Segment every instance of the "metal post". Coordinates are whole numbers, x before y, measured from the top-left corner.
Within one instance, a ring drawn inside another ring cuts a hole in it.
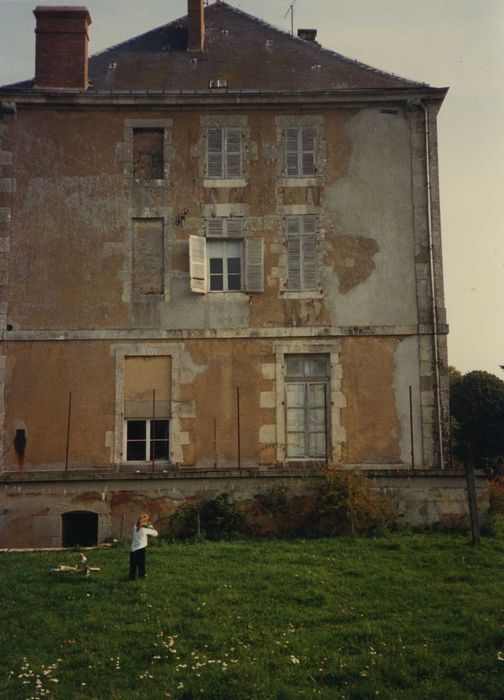
[[[149,435],[150,443],[152,465],[151,474],[151,478],[153,478],[155,467],[155,447],[154,442],[152,438],[156,413],[155,410],[155,389],[153,389],[153,396],[152,403],[153,401],[152,417],[150,433]]]
[[[465,472],[467,487],[467,492],[472,535],[472,542],[475,546],[480,544],[480,531],[479,514],[477,504],[477,499],[472,458],[466,461],[465,466]]]
[[[240,390],[238,385],[237,388],[237,448],[238,466],[238,470],[241,471],[241,453],[240,430]]]
[[[214,416],[213,421],[213,429],[214,433],[213,438],[214,463],[214,468],[217,468],[217,421],[216,416]]]
[[[412,387],[410,384],[409,389],[409,399],[410,421],[410,429],[411,451],[411,462],[412,468],[415,468],[414,444],[414,438],[413,415],[412,391]]]
[[[68,470],[69,451],[70,439],[71,418],[72,396],[72,392],[69,392],[68,410],[67,425],[67,436],[66,445],[65,468],[65,474],[67,474]]]
[[[329,461],[329,442],[328,419],[328,415],[327,392],[327,386],[328,385],[324,384],[324,412],[325,434],[325,463],[327,468]]]

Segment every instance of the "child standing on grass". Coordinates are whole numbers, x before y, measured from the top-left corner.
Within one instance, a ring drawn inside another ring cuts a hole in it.
[[[133,528],[133,534],[130,555],[130,562],[129,579],[134,581],[137,571],[140,578],[145,578],[146,548],[148,544],[148,536],[158,537],[158,533],[151,525],[149,516],[146,514],[141,514]]]

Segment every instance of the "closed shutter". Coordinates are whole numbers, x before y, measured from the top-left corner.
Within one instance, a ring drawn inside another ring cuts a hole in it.
[[[315,175],[315,130],[312,128],[302,128],[302,174],[305,176]]]
[[[299,176],[298,152],[299,154],[298,145],[298,127],[287,127],[285,136],[286,142],[286,171],[288,176]]]
[[[224,225],[225,219],[221,218],[212,218],[207,221],[207,237],[215,237],[220,238],[224,237]]]
[[[317,272],[317,250],[316,227],[316,216],[312,215],[302,217],[303,226],[302,247],[302,289],[307,290],[312,290],[317,288],[318,277]]]
[[[226,219],[226,234],[228,238],[241,238],[243,235],[243,219],[236,217],[232,218]]]
[[[231,178],[237,178],[241,177],[241,172],[242,168],[241,161],[241,129],[237,128],[226,128],[225,132],[226,136],[226,177]]]
[[[206,239],[202,237],[190,235],[189,240],[190,274],[190,285],[193,292],[205,294],[207,290],[206,273]]]
[[[246,291],[251,292],[261,292],[264,290],[263,253],[263,242],[262,238],[257,237],[253,238],[247,238],[245,242],[246,259],[245,272]]]
[[[287,266],[288,288],[290,291],[301,290],[301,251],[300,228],[300,217],[296,216],[287,216]]]
[[[211,178],[219,178],[224,177],[224,136],[222,127],[215,127],[213,128],[209,128],[207,134],[207,175]]]

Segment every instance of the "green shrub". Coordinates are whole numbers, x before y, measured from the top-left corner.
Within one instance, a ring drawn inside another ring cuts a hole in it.
[[[187,539],[199,537],[204,537],[213,540],[230,538],[245,532],[245,524],[243,516],[237,506],[230,500],[228,493],[221,493],[215,498],[207,501],[186,503],[180,506],[170,519],[168,530],[169,534],[176,539]]]

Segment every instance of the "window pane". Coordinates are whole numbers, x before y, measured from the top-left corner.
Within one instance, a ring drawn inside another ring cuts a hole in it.
[[[303,431],[305,426],[305,413],[304,408],[287,408],[287,431]]]
[[[214,273],[221,274],[223,273],[223,262],[222,258],[210,258],[210,273]]]
[[[290,409],[290,407],[304,407],[304,384],[299,383],[287,383],[286,386],[286,391],[287,405]]]
[[[313,377],[323,377],[327,376],[328,372],[328,366],[327,357],[323,356],[312,356],[307,359],[307,372],[308,376]]]
[[[169,445],[168,440],[157,440],[155,441],[151,441],[151,458],[158,459],[162,459],[167,460],[169,457]]]
[[[127,420],[127,440],[145,440],[146,436],[146,420]]]
[[[309,439],[310,457],[325,457],[326,451],[326,446],[325,433],[312,433],[309,435]]]
[[[151,438],[168,440],[169,432],[169,420],[156,420],[151,422]]]
[[[221,275],[211,275],[210,278],[210,290],[213,291],[223,291],[224,287],[223,284],[223,276]]]
[[[227,260],[227,267],[228,273],[240,273],[241,271],[241,259],[238,257],[229,258]]]
[[[303,433],[287,433],[287,457],[305,457],[305,442]]]
[[[318,408],[316,409],[311,409],[309,412],[308,423],[309,421],[309,430],[314,431],[325,431],[326,421],[325,412],[325,408]]]
[[[286,356],[286,367],[287,375],[290,376],[300,377],[304,376],[304,360],[302,356]]]
[[[240,291],[241,289],[241,276],[240,274],[236,275],[234,274],[232,275],[228,275],[228,290],[233,291]]]
[[[127,442],[127,461],[145,461],[146,457],[146,444],[145,440],[141,441]]]
[[[319,408],[325,406],[325,384],[308,384],[309,406],[313,408]]]

